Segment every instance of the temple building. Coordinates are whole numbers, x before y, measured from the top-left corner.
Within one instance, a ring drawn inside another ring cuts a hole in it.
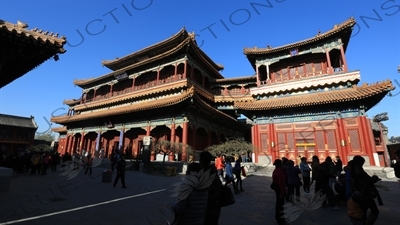
[[[388,157],[381,143],[376,142],[377,138],[382,139],[382,132],[374,132],[371,120],[366,117],[366,112],[384,98],[394,87],[390,80],[371,84],[358,85],[360,78],[360,70],[350,70],[345,55],[353,28],[356,22],[351,18],[325,32],[318,32],[315,36],[305,40],[277,47],[257,48],[245,48],[244,53],[253,67],[255,75],[232,78],[224,78],[220,72],[224,67],[214,62],[197,45],[194,33],[188,33],[184,28],[168,39],[123,57],[102,62],[113,71],[100,77],[83,80],[74,80],[74,84],[82,88],[82,95],[75,99],[63,101],[69,106],[68,115],[54,117],[50,120],[63,126],[52,129],[61,135],[59,150],[62,153],[84,149],[90,152],[104,148],[108,154],[115,149],[122,148],[134,157],[139,154],[145,135],[191,145],[195,150],[203,150],[206,146],[223,142],[228,137],[246,137],[256,148],[253,161],[263,164],[270,164],[275,158],[286,157],[295,161],[300,155],[309,159],[316,154],[322,161],[328,156],[340,156],[345,164],[353,155],[361,155],[365,157],[367,165],[385,166]],[[187,155],[184,151],[177,160],[187,160]]]

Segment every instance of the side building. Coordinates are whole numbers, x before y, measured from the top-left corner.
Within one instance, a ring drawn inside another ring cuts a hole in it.
[[[349,70],[345,55],[356,20],[350,18],[332,29],[305,40],[277,47],[257,48],[245,48],[244,52],[254,69],[253,75],[233,78],[224,78],[219,72],[224,67],[212,61],[197,45],[194,34],[183,29],[170,38],[124,57],[115,60],[103,61],[103,65],[111,69],[111,73],[95,78],[84,80],[75,80],[74,84],[82,88],[82,97],[64,101],[69,107],[68,115],[55,117],[50,120],[64,126],[52,129],[61,135],[59,150],[62,153],[84,149],[92,151],[104,148],[108,153],[117,148],[122,148],[134,156],[139,154],[144,136],[150,136],[188,144],[199,150],[203,150],[206,146],[223,142],[227,136],[246,137],[256,148],[254,161],[263,164],[270,164],[274,159],[284,157],[295,160],[301,155],[311,160],[312,155],[317,155],[323,161],[328,156],[340,156],[346,164],[348,159],[356,154],[364,156],[368,165],[383,166],[387,160],[387,154],[376,140],[383,140],[382,132],[373,131],[372,121],[366,116],[366,112],[384,98],[386,94],[395,88],[389,80],[371,84],[358,85],[361,78],[359,70]],[[179,160],[186,160],[187,156],[183,153]],[[241,119],[243,115],[248,119]]]
[[[29,149],[29,148],[34,142],[35,133],[38,127],[35,121],[33,116],[29,117],[24,117],[16,116],[12,115],[0,114],[0,150],[2,154],[7,155],[13,153],[21,152]]]

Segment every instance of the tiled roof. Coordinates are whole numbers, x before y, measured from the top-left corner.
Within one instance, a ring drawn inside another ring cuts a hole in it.
[[[251,81],[256,80],[256,75],[251,75],[251,76],[235,77],[230,78],[216,79],[211,83],[220,83],[233,82],[240,81],[238,82],[243,81]]]
[[[96,78],[92,78],[84,79],[74,80],[74,84],[79,86],[83,86],[102,79],[123,73],[127,71],[149,63],[155,62],[155,61],[171,55],[182,50],[188,50],[185,48],[189,47],[196,56],[211,68],[213,69],[214,74],[220,78],[224,78],[218,71],[222,69],[221,66],[217,64],[210,58],[198,47],[195,39],[195,35],[192,33],[188,33],[187,37],[178,44],[173,48],[160,54],[145,59],[139,62],[134,63],[130,65],[107,74]],[[186,32],[186,30],[183,31]]]
[[[344,30],[351,29],[356,23],[355,19],[352,16],[351,18],[342,23],[338,25],[336,25],[330,30],[326,32],[317,34],[315,37],[310,38],[300,41],[294,43],[288,44],[282,46],[271,48],[273,47],[261,48],[256,48],[258,47],[250,48],[245,48],[244,50],[244,54],[248,55],[257,54],[264,54],[282,51],[283,50],[288,50],[296,48],[328,38]]]
[[[103,60],[102,63],[105,66],[111,69],[112,69],[119,63],[123,61],[132,59],[147,52],[151,51],[156,50],[161,47],[167,45],[176,41],[179,41],[179,39],[185,39],[188,35],[187,31],[186,30],[184,26],[183,28],[171,37],[152,45],[142,49],[138,51],[127,55],[120,58],[118,58],[111,60]]]
[[[28,25],[19,21],[15,24],[0,20],[0,35],[1,39],[0,60],[1,64],[0,69],[0,89],[34,69],[52,57],[56,62],[59,58],[58,54],[66,53],[66,50],[62,46],[67,42],[65,37],[58,38],[58,34],[49,33],[48,31],[38,30],[37,28],[30,30],[27,29]]]
[[[7,31],[11,33],[13,33],[17,36],[22,37],[42,43],[44,43],[54,45],[60,47],[60,52],[66,52],[63,48],[63,46],[66,42],[66,37],[58,37],[58,34],[54,34],[53,32],[44,31],[40,29],[36,28],[35,28],[31,30],[25,29],[29,26],[28,25],[19,21],[15,24],[10,23],[2,20],[0,20],[0,30],[3,31]]]
[[[211,106],[200,98],[201,97],[196,94],[194,94],[194,99],[203,107],[211,111],[215,114],[219,115],[230,120],[237,121],[237,119]]]
[[[285,97],[269,99],[247,102],[235,102],[235,107],[239,109],[248,110],[263,110],[280,109],[292,107],[301,107],[334,103],[339,102],[346,102],[364,99],[380,94],[389,92],[391,90],[395,89],[390,80],[371,85],[365,84],[361,86],[340,90],[329,91],[318,93],[304,94],[302,95]]]
[[[176,95],[159,99],[155,101],[154,100],[123,106],[119,106],[115,108],[110,108],[106,110],[102,110],[96,111],[89,113],[80,114],[71,116],[66,116],[52,117],[50,121],[61,124],[65,124],[71,122],[80,121],[89,119],[100,118],[105,116],[118,115],[140,111],[156,109],[169,106],[175,105],[186,100],[187,99],[193,96],[194,92],[194,88],[187,89],[187,91],[180,95]]]
[[[67,99],[69,100],[65,100],[64,99],[63,104],[69,105],[70,106],[75,105],[79,103],[80,103],[80,99]]]
[[[21,127],[30,128],[38,128],[38,126],[37,126],[33,116],[29,117],[23,117],[12,115],[0,114],[0,125],[9,126]]]
[[[50,129],[54,132],[61,133],[66,133],[67,131],[67,127],[66,126],[62,126],[61,127],[57,127]]]
[[[161,54],[155,56],[150,58],[145,59],[142,61],[138,62],[126,67],[117,70],[102,76],[96,78],[92,78],[84,80],[74,80],[74,84],[80,86],[88,85],[89,84],[95,81],[99,81],[105,78],[120,74],[132,69],[155,61],[173,54],[185,48],[191,41],[191,37],[187,37],[187,38],[174,48]]]

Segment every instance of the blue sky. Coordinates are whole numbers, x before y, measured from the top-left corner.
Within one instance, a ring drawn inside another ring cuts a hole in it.
[[[243,53],[243,47],[265,47],[269,44],[273,47],[315,36],[319,29],[323,32],[353,16],[358,22],[346,53],[349,70],[361,70],[361,83],[371,83],[391,79],[396,88],[392,93],[392,97],[387,97],[367,113],[370,117],[382,112],[388,112],[390,120],[385,122],[389,129],[389,136],[400,136],[400,74],[396,72],[400,61],[400,0],[347,1],[297,0],[208,1],[192,0],[182,1],[154,0],[104,1],[87,0],[83,1],[51,0],[34,1],[0,0],[0,19],[15,23],[19,20],[28,23],[30,30],[36,27],[66,36],[68,41],[64,48],[68,51],[60,57],[60,61],[49,60],[24,76],[0,90],[0,113],[24,116],[33,115],[39,126],[38,132],[43,132],[49,129],[48,122],[52,116],[67,113],[67,106],[61,102],[65,99],[80,98],[81,88],[73,86],[73,80],[101,76],[111,71],[101,65],[101,61],[123,56],[165,39],[176,33],[184,26],[198,35],[197,40],[202,49],[216,62],[225,65],[225,70],[221,73],[226,77],[235,77],[255,74]],[[269,7],[262,6],[250,3],[269,5]],[[78,34],[77,29],[82,34],[83,38]]]

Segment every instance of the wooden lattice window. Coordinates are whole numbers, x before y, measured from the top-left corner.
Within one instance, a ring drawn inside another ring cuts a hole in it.
[[[292,127],[292,125],[290,124],[284,124],[282,125],[277,125],[276,129],[278,130],[283,129],[291,129]]]
[[[261,146],[262,150],[268,150],[268,135],[266,134],[261,134],[260,136],[261,142]]]
[[[296,124],[296,126],[295,124],[296,128],[306,128],[311,127],[311,124],[309,123],[300,123],[302,124]]]
[[[348,135],[350,145],[352,150],[361,150],[361,147],[359,134],[358,129],[349,129],[348,132],[349,137]]]
[[[292,133],[286,133],[287,137],[287,144],[290,151],[294,151],[295,149],[295,143],[294,134]]]
[[[327,141],[328,149],[331,150],[335,150],[337,149],[335,133],[334,130],[328,130],[326,131]]]
[[[285,138],[285,133],[279,133],[277,134],[278,138],[278,140],[277,147],[278,145],[278,150],[285,150],[286,141]]]
[[[346,124],[349,125],[357,125],[357,121],[354,119],[350,119],[352,120],[346,120]]]
[[[317,150],[322,151],[320,150],[325,150],[325,146],[324,131],[316,131],[316,144]]]

